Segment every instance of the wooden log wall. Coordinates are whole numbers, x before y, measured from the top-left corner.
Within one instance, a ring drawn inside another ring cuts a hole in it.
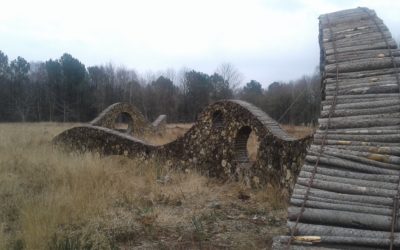
[[[307,153],[305,162],[297,179],[288,210],[288,221],[289,235],[275,237],[273,245],[273,249],[400,249],[399,191],[400,159],[400,114],[399,79],[400,51],[386,26],[373,10],[365,8],[357,8],[323,15],[319,18],[322,82],[324,97],[319,125],[312,144]]]

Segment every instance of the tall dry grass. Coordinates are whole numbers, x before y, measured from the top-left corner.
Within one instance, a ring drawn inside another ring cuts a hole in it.
[[[218,224],[222,218],[214,214],[213,202],[217,201],[228,211],[232,204],[243,204],[237,198],[239,193],[246,192],[252,199],[242,210],[250,215],[254,211],[263,211],[267,208],[280,208],[285,205],[281,198],[277,203],[277,189],[250,190],[240,183],[221,183],[217,180],[208,179],[194,172],[182,172],[167,168],[162,162],[155,160],[143,162],[122,157],[101,157],[95,154],[83,154],[65,153],[53,148],[50,142],[54,136],[73,124],[39,123],[37,124],[0,124],[0,249],[115,249],[120,247],[141,245],[145,246],[147,242],[182,242],[194,242],[211,241],[216,233],[214,227],[205,227],[210,223]],[[239,244],[254,241],[255,234],[251,232],[231,241]],[[172,135],[166,134],[169,141]]]
[[[162,130],[153,134],[150,134],[144,135],[143,139],[153,144],[158,145],[162,145],[171,142],[184,135],[193,125],[192,123],[189,123],[185,124],[167,124],[165,128],[165,130]]]
[[[16,124],[1,124],[0,129],[0,207],[1,225],[0,244],[3,249],[17,248],[34,249],[44,249],[66,244],[82,247],[91,245],[95,249],[107,249],[114,245],[109,239],[109,233],[121,226],[135,226],[120,221],[108,213],[115,208],[124,210],[125,208],[143,210],[155,199],[154,194],[162,195],[157,180],[165,174],[162,166],[156,162],[140,162],[117,157],[101,158],[97,155],[89,154],[80,155],[76,154],[65,154],[53,148],[49,142],[52,137],[65,128],[57,126],[37,124],[24,125]],[[102,232],[102,224],[112,227]]]

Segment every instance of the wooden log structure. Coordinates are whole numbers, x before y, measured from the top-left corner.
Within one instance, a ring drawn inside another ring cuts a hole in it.
[[[319,126],[298,177],[290,201],[288,212],[288,223],[289,235],[274,237],[273,249],[400,249],[399,191],[400,175],[400,107],[399,81],[400,51],[386,26],[373,10],[361,7],[322,15],[319,19],[321,58],[320,64],[322,79],[323,100],[321,106],[322,111],[319,121]]]

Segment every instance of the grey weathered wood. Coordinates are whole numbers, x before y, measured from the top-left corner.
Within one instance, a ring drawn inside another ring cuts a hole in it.
[[[343,104],[336,104],[335,109],[335,113],[337,109],[338,110],[345,110],[373,108],[388,107],[394,106],[396,105],[400,106],[400,97],[398,98],[391,99],[387,98],[386,100],[381,100],[377,101],[373,100],[367,101],[368,100],[356,102]],[[328,110],[332,107],[330,103],[327,105],[323,105],[323,110]]]
[[[328,37],[323,39],[323,41],[324,47],[328,48],[332,48],[334,42],[339,45],[346,44],[351,42],[352,43],[360,42],[364,40],[373,40],[382,39],[382,35],[386,38],[392,38],[391,34],[388,30],[384,31],[383,30],[383,34],[377,30],[365,29],[361,30],[356,33],[344,34],[338,35],[334,37]],[[337,58],[341,58],[343,54],[339,54],[338,53]],[[328,60],[326,60],[326,64],[328,64],[333,63]],[[354,57],[349,59],[361,59],[354,56],[352,56]]]
[[[294,188],[289,209],[289,224],[294,235],[307,236],[322,236],[318,243],[305,243],[313,238],[295,238],[294,246],[328,247],[343,249],[365,247],[373,249],[387,249],[390,244],[390,235],[394,198],[398,192],[398,187],[400,169],[400,87],[397,78],[398,70],[393,68],[393,64],[400,65],[400,51],[387,28],[375,14],[367,9],[358,8],[347,11],[320,16],[320,33],[322,84],[322,108],[321,117],[318,121],[320,125],[315,134],[312,146],[310,147]],[[395,246],[400,248],[400,234],[395,232]],[[289,237],[281,237],[275,242],[288,242]],[[296,230],[292,227],[298,218],[300,223]],[[395,231],[399,230],[400,221],[395,221]],[[336,98],[336,104],[331,112],[333,98]],[[304,205],[304,213],[299,209]]]
[[[369,163],[373,165],[391,169],[396,169],[400,170],[400,157],[375,153],[362,152],[346,149],[346,150],[328,146],[324,147],[324,153],[344,159],[350,159],[354,161],[362,162],[367,164]],[[314,154],[319,154],[320,146],[312,145],[310,149]],[[366,161],[362,160],[358,160],[357,158],[350,158],[342,157],[343,154],[360,157],[366,159]],[[376,161],[391,164],[389,165],[376,163]],[[338,153],[336,154],[328,154],[330,153]]]
[[[365,128],[377,126],[392,125],[400,125],[400,120],[397,113],[393,113],[393,115],[389,114],[376,115],[364,116],[363,115],[346,117],[346,119],[342,118],[332,118],[330,123],[329,128],[333,129],[350,128]],[[322,118],[318,120],[320,125],[320,129],[326,129],[328,124],[327,121],[329,120],[326,118]]]
[[[399,181],[399,177],[396,175],[385,175],[371,174],[367,174],[349,170],[344,170],[334,169],[330,167],[325,165],[319,164],[316,169],[316,173],[337,177],[350,178],[359,179],[357,180],[378,181],[383,182],[396,183]],[[305,171],[311,173],[315,170],[314,169],[315,165],[304,164],[301,171]]]
[[[327,181],[336,183],[340,183],[353,185],[364,186],[375,188],[379,188],[391,190],[396,190],[397,186],[397,183],[393,183],[381,181],[360,180],[347,177],[338,177],[320,174],[318,173],[314,175],[314,179],[323,181]],[[301,171],[299,175],[300,178],[309,179],[311,178],[312,174],[312,173],[305,171]]]
[[[380,250],[380,248],[375,248],[377,247],[371,248],[369,247],[353,246],[336,244],[332,246],[329,246],[322,244],[315,246],[309,244],[301,245],[297,244],[299,243],[295,243],[290,245],[290,250],[336,250],[340,249],[355,250]],[[287,250],[288,248],[287,246],[288,238],[282,237],[283,236],[278,236],[273,238],[273,241],[272,248],[276,250]]]
[[[336,100],[345,100],[352,99],[352,100],[356,99],[375,98],[388,98],[392,99],[399,98],[400,96],[400,94],[398,93],[383,93],[379,94],[363,94],[347,95],[337,96]],[[334,96],[326,96],[326,101],[332,101],[333,97]]]
[[[333,145],[337,148],[342,149],[347,149],[355,151],[365,152],[374,153],[384,154],[391,155],[400,156],[400,147],[390,146],[392,147],[385,147],[369,146],[365,146],[337,145]]]
[[[362,213],[371,214],[382,215],[391,216],[392,210],[393,209],[385,208],[378,208],[370,207],[363,205],[356,205],[352,204],[352,205],[336,203],[328,203],[319,201],[315,201],[307,200],[305,203],[305,207],[310,208],[327,209],[341,211],[358,212]],[[291,198],[290,203],[291,205],[301,207],[304,202],[304,199],[299,199]]]
[[[386,189],[362,186],[350,184],[340,183],[325,181],[315,179],[312,183],[311,187],[329,191],[347,194],[353,194],[364,195],[375,196],[392,197],[396,195],[397,191],[395,190],[390,190]],[[308,185],[310,179],[306,178],[299,178],[297,179],[297,183],[304,185]]]
[[[387,125],[389,126],[377,126],[365,128],[365,129],[380,130],[399,130],[400,128],[400,126],[392,125],[394,126]],[[348,131],[353,130],[357,131],[361,128],[349,128],[345,129],[333,129],[329,131],[337,131],[344,130]]]
[[[360,245],[364,247],[374,247],[375,250],[377,246],[378,247],[389,247],[392,241],[388,238],[370,238],[360,237],[338,236],[321,236],[318,238],[318,242],[312,242],[313,239],[311,237],[308,242],[306,237],[302,237],[304,238],[298,237],[292,240],[294,245],[299,244],[311,245],[316,247],[321,246],[333,244],[332,248],[333,247],[338,246],[342,246],[338,249],[348,249],[352,246],[356,246]],[[290,238],[289,236],[281,236],[280,242],[288,242]],[[400,246],[400,239],[395,238],[393,242],[394,247]]]
[[[333,199],[341,201],[346,201],[363,203],[368,204],[382,205],[389,206],[393,206],[393,198],[391,197],[374,196],[366,195],[360,195],[341,193],[330,191],[323,190],[315,188],[309,188],[309,196],[319,197],[322,198]],[[303,195],[307,192],[308,186],[302,185],[297,183],[294,190],[293,194]]]
[[[334,55],[330,55],[326,57],[326,64],[331,64],[337,62],[343,62],[351,60],[360,59],[375,58],[390,57],[389,53],[387,49],[380,49],[376,50],[366,50],[358,51],[346,52],[338,54],[336,59]],[[400,52],[398,49],[394,49],[393,51],[392,49],[392,55],[395,56],[400,56]]]
[[[399,90],[399,85],[396,83],[389,83],[384,85],[378,86],[374,86],[358,87],[347,89],[339,90],[336,92],[340,95],[350,95],[359,94],[388,93],[398,92]],[[336,91],[333,91],[327,90],[325,95],[334,95]]]
[[[396,69],[392,68],[386,68],[384,69],[364,70],[365,71],[354,72],[342,73],[338,75],[338,79],[340,80],[344,80],[346,79],[350,80],[355,79],[369,77],[385,75],[390,74],[394,74],[396,73]],[[336,79],[336,75],[335,73],[331,73],[325,72],[325,78],[327,78]],[[384,49],[388,50],[386,49],[388,48],[383,48]]]
[[[356,212],[338,211],[334,210],[322,209],[305,208],[304,212],[302,214],[300,221],[305,222],[321,224],[334,225],[338,225],[348,227],[361,228],[365,229],[380,230],[390,230],[391,224],[391,216],[377,215]],[[288,216],[291,221],[296,220],[300,212],[300,208],[296,207],[289,207],[288,212]],[[395,229],[398,230],[400,221],[395,224]]]
[[[394,100],[399,97],[393,98],[388,98],[382,97],[384,98],[371,98],[359,99],[353,98],[355,99],[346,98],[348,99],[338,98],[336,99],[336,103],[337,105],[342,104],[361,103],[364,102],[368,102],[373,101],[371,102],[380,101]],[[321,102],[322,106],[327,106],[332,104],[332,100],[325,100]]]
[[[328,17],[333,20],[342,18],[343,17],[347,17],[345,16],[361,13],[359,12],[369,13],[373,16],[376,16],[376,14],[374,10],[364,7],[357,7],[357,8],[341,10],[340,11],[330,12],[332,13],[322,15],[319,17],[320,25],[322,25],[322,19],[326,20],[326,16],[330,16]]]
[[[371,44],[356,46],[352,46],[340,48],[337,49],[338,53],[354,51],[362,50],[375,49],[382,49],[387,48],[387,44],[384,42],[377,42]],[[390,40],[388,43],[390,48],[396,49],[397,47],[397,45],[395,41],[394,40]],[[327,49],[325,52],[327,55],[334,54],[334,50],[332,49]]]
[[[364,203],[356,202],[341,200],[332,199],[326,198],[318,197],[311,195],[307,196],[307,199],[306,199],[305,195],[294,194],[290,197],[296,199],[298,199],[304,201],[306,200],[312,201],[316,201],[334,204],[342,204],[349,205],[364,206],[374,208],[381,208],[390,209],[393,207],[385,205],[369,204]]]
[[[382,41],[382,36],[381,34],[375,35],[369,34],[371,35],[363,35],[365,36],[360,35],[360,37],[354,37],[353,39],[349,39],[335,40],[336,47],[339,48],[343,48],[347,47],[356,46],[367,45]],[[333,49],[333,43],[331,42],[325,42],[324,45],[325,45],[325,49]],[[387,33],[383,35],[388,39],[392,39],[390,33]],[[325,64],[329,64],[328,62]]]
[[[395,128],[383,128],[379,129],[369,128],[364,129],[360,128],[356,129],[343,129],[329,130],[326,132],[327,134],[344,135],[348,134],[349,135],[381,135],[394,134],[398,134],[400,133],[400,129],[397,127],[393,127]],[[326,131],[320,130],[316,130],[315,134],[324,134],[325,132]]]
[[[351,83],[353,84],[348,83],[348,84],[339,83],[337,87],[336,88],[336,83],[326,83],[325,90],[326,92],[335,91],[336,91],[337,88],[339,91],[344,91],[358,88],[373,87],[385,86],[391,84],[397,84],[396,80],[394,79],[389,79],[385,80],[380,80],[375,82],[373,81],[369,81],[362,82],[364,81],[357,82]]]
[[[327,134],[326,137],[327,139],[338,140],[362,141],[369,142],[386,142],[399,143],[400,141],[400,134],[396,133],[397,132],[393,132],[390,134],[375,134],[371,135],[367,134]],[[323,133],[318,133],[314,135],[315,140],[316,139],[322,139],[324,133],[322,132]]]
[[[352,72],[350,73],[342,73],[345,74],[349,74],[349,76],[345,78],[339,78],[338,81],[339,86],[347,85],[362,84],[360,83],[371,82],[378,83],[382,81],[396,81],[396,78],[393,71],[387,74],[383,74],[370,76],[362,76],[361,72]],[[332,78],[328,77],[323,80],[323,82],[326,86],[335,85],[336,83],[336,77]],[[362,96],[362,98],[366,98],[366,96]],[[361,75],[361,77],[356,77],[357,76],[358,76]],[[353,78],[350,76],[356,76]],[[399,52],[400,55],[400,51],[396,51]],[[384,69],[382,70],[386,70],[388,69]],[[365,71],[368,72],[370,71]]]
[[[383,162],[386,161],[390,161],[390,158],[387,156],[373,155],[370,160],[370,158],[362,157],[352,154],[348,153],[348,154],[341,152],[338,150],[331,150],[327,148],[322,154],[323,157],[329,158],[334,161],[341,160],[347,160],[348,164],[359,163],[364,164],[362,165],[376,167],[382,169],[386,169],[400,171],[400,167],[398,164],[394,164]],[[311,156],[312,155],[316,156],[320,155],[319,151],[310,149],[307,153]],[[376,160],[372,160],[375,157]],[[379,161],[375,161],[377,160],[381,160]]]
[[[332,157],[321,156],[320,158],[319,156],[319,162],[327,165],[341,169],[355,170],[356,171],[365,173],[384,174],[398,174],[399,171],[381,168],[358,162],[356,162],[349,160]],[[316,162],[318,157],[314,155],[308,154],[305,158],[307,162],[314,163]]]
[[[369,230],[352,228],[345,228],[341,227],[331,226],[312,224],[299,223],[296,228],[295,235],[305,235],[328,236],[346,236],[353,237],[376,238],[386,238],[390,237],[390,232]],[[294,229],[294,222],[288,221],[287,224],[290,229]],[[400,233],[396,232],[394,234],[395,238],[400,238]]]
[[[392,106],[382,107],[376,108],[356,109],[339,110],[335,110],[335,112],[330,116],[333,117],[346,117],[362,115],[367,115],[387,113],[397,112],[400,110],[400,106],[398,105],[394,105]],[[328,118],[329,116],[329,112],[328,110],[324,110],[322,111],[321,112],[321,118]]]
[[[371,142],[353,141],[349,141],[335,140],[331,140],[327,139],[329,140],[325,140],[325,145],[330,145],[330,146],[334,145],[335,146],[339,145],[344,146],[361,146],[380,147],[397,147],[399,146],[398,143],[391,143],[375,142]],[[312,144],[319,145],[322,143],[322,140],[318,139],[314,139]]]
[[[320,41],[326,38],[329,38],[339,36],[343,34],[349,34],[356,33],[359,31],[368,30],[377,28],[378,27],[372,24],[374,24],[373,20],[367,19],[365,20],[360,20],[351,22],[336,24],[338,25],[325,26],[325,27],[320,25],[320,32],[323,36],[323,37]],[[383,22],[376,19],[379,27],[387,29],[383,23]]]
[[[320,24],[324,26],[329,26],[327,25],[335,26],[339,24],[346,24],[350,22],[359,22],[366,19],[369,19],[369,14],[365,12],[354,11],[354,12],[347,13],[346,15],[333,15],[335,14],[329,15],[329,23],[327,18],[321,18],[320,20]],[[373,15],[373,13],[370,14]]]
[[[330,38],[333,36],[339,36],[343,34],[350,34],[358,32],[356,31],[369,30],[376,30],[377,28],[374,24],[372,20],[362,20],[362,21],[339,24],[335,26],[329,27],[324,27],[319,31],[322,32],[324,37]],[[381,29],[386,30],[387,30],[387,28],[383,23],[378,21],[378,25]],[[331,29],[333,34],[331,36]]]
[[[387,113],[371,115],[366,115],[352,116],[344,118],[331,118],[330,121],[331,123],[343,121],[348,122],[356,121],[359,119],[372,119],[370,120],[376,119],[395,118],[400,118],[400,112],[394,112],[392,113]],[[326,123],[329,120],[326,118],[320,118],[319,120],[320,124]],[[366,126],[369,127],[371,126]],[[356,128],[358,127],[353,127]]]

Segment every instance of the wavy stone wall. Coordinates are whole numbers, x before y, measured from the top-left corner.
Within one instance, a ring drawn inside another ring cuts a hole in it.
[[[160,146],[156,146],[129,135],[121,133],[112,129],[112,123],[119,114],[123,112],[132,114],[133,120],[133,131],[144,131],[148,125],[133,107],[120,104],[113,105],[87,126],[76,127],[63,132],[54,139],[55,143],[63,145],[70,149],[82,151],[97,151],[105,155],[114,154],[145,158],[157,156],[166,159],[171,165],[182,168],[195,168],[210,176],[225,179],[245,180],[249,185],[260,186],[270,183],[277,184],[290,190],[293,186],[306,152],[306,148],[309,144],[311,138],[296,139],[284,132],[276,122],[261,110],[250,104],[243,101],[233,100],[226,100],[217,102],[208,106],[198,115],[198,119],[191,129],[184,135],[173,142]],[[259,147],[255,162],[249,159],[246,144],[251,132],[255,133],[259,141]]]
[[[111,129],[133,135],[140,135],[146,132],[153,132],[157,130],[161,130],[165,128],[166,122],[166,115],[160,115],[153,123],[149,123],[144,117],[141,112],[132,105],[125,103],[116,103],[111,105],[107,108],[97,117],[92,121],[89,124],[93,126],[97,126]],[[116,122],[120,115],[124,115],[127,120],[128,127],[124,132],[116,127]]]

